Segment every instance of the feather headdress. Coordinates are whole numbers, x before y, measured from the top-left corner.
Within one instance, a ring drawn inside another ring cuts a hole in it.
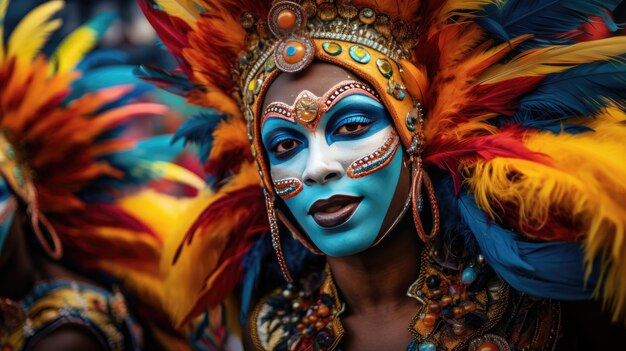
[[[148,181],[164,179],[198,187],[203,183],[194,175],[171,162],[182,149],[170,147],[170,138],[161,136],[142,140],[124,133],[126,127],[131,126],[138,116],[163,118],[171,114],[168,108],[159,104],[135,100],[142,90],[130,85],[123,85],[118,82],[108,87],[90,81],[86,54],[92,50],[114,16],[106,14],[96,17],[69,35],[49,58],[40,52],[50,35],[61,26],[61,21],[52,17],[65,6],[63,1],[49,1],[28,13],[8,37],[8,43],[3,42],[4,34],[0,33],[0,138],[6,141],[8,149],[1,151],[8,156],[0,162],[2,174],[32,212],[37,214],[48,230],[57,233],[65,252],[63,262],[88,271],[94,270],[114,277],[151,312],[151,322],[163,321],[163,331],[168,329],[169,321],[162,311],[163,282],[158,268],[164,242],[176,229],[173,224],[183,201],[147,189]],[[0,0],[0,23],[3,23],[9,0]],[[184,344],[162,333],[162,341],[173,342],[177,349],[185,349]]]
[[[389,32],[409,40],[410,54],[401,63],[406,90],[425,107],[425,165],[446,171],[437,184],[438,196],[459,214],[442,219],[444,226],[474,242],[499,275],[516,289],[541,297],[564,299],[590,298],[593,291],[584,287],[594,285],[618,319],[626,310],[626,262],[623,258],[626,217],[624,170],[626,155],[624,145],[626,94],[626,37],[581,37],[582,28],[595,20],[610,32],[618,28],[609,15],[621,1],[478,0],[474,1],[354,1],[323,2],[329,16],[353,6],[390,14],[395,21]],[[216,115],[195,119],[193,128],[183,128],[190,141],[204,143],[211,165],[221,165],[215,175],[216,192],[207,201],[207,207],[189,233],[176,257],[205,255],[205,272],[193,271],[190,295],[174,316],[181,323],[199,311],[194,295],[201,292],[201,302],[216,303],[227,296],[239,277],[221,286],[210,287],[222,273],[224,265],[237,265],[236,273],[253,276],[241,271],[249,241],[264,231],[255,229],[265,220],[239,228],[223,226],[241,210],[236,203],[220,216],[211,215],[212,208],[227,192],[235,197],[247,195],[254,188],[239,180],[258,177],[250,165],[252,159],[236,92],[249,88],[235,83],[239,77],[231,75],[235,66],[249,59],[247,46],[258,42],[246,20],[266,18],[272,1],[246,1],[235,4],[225,0],[179,1],[138,1],[167,47],[180,62],[180,69],[172,73],[145,69],[144,77],[185,95],[190,103],[217,109]],[[573,274],[562,274],[554,262],[568,262],[564,268]],[[195,246],[194,242],[214,240],[221,244]],[[357,66],[349,66],[365,79],[370,77]],[[214,133],[210,134],[217,118],[222,119]],[[305,8],[315,1],[300,1]],[[521,271],[527,279],[515,279]],[[396,120],[398,131],[406,128]],[[217,147],[226,141],[229,148]],[[202,139],[192,129],[202,131]]]

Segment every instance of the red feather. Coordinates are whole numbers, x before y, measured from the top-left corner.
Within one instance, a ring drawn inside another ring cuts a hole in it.
[[[521,77],[493,84],[483,85],[479,85],[470,93],[472,96],[471,100],[473,102],[459,113],[467,118],[471,118],[494,113],[499,115],[512,116],[519,106],[519,97],[533,90],[544,78],[544,76],[535,76],[533,77]]]
[[[459,193],[461,186],[461,165],[470,163],[480,160],[490,160],[496,157],[507,157],[525,159],[545,164],[548,162],[545,156],[539,153],[533,152],[526,147],[523,142],[524,133],[528,131],[515,127],[510,127],[496,134],[470,137],[460,140],[444,135],[439,135],[434,139],[430,141],[425,152],[424,162],[427,164],[435,165],[442,169],[449,171],[453,178],[456,193]]]

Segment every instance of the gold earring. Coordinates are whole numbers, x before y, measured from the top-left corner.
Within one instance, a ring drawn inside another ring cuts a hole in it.
[[[276,253],[280,268],[283,275],[286,280],[289,284],[293,284],[293,279],[290,274],[288,270],[286,262],[282,248],[280,238],[280,234],[274,206],[274,202],[266,190],[264,190],[266,203],[266,206],[270,227],[272,243],[274,249]]]

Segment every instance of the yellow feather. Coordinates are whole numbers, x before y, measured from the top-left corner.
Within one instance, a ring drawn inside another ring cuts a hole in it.
[[[4,44],[4,22],[6,15],[7,7],[8,9],[9,0],[0,0],[0,63],[4,62],[5,49]]]
[[[604,259],[605,267],[601,292],[606,306],[612,308],[614,320],[625,316],[626,308],[626,215],[626,151],[623,144],[626,139],[626,114],[616,109],[607,109],[593,124],[595,132],[572,135],[566,134],[537,133],[527,136],[525,143],[529,149],[549,156],[553,165],[549,166],[519,159],[497,158],[487,162],[481,162],[469,170],[468,182],[479,206],[494,217],[499,204],[507,203],[518,209],[520,220],[539,228],[557,213],[580,224],[580,237],[584,245],[588,264],[598,258]]]
[[[166,12],[170,15],[177,17],[183,20],[192,27],[195,26],[195,23],[200,14],[199,10],[194,1],[190,0],[155,0],[156,3]]]
[[[606,39],[586,42],[565,46],[555,46],[527,51],[507,63],[494,66],[483,73],[477,80],[482,84],[492,84],[520,77],[531,76],[538,76],[560,72],[581,64],[605,60],[616,60],[615,56],[626,53],[626,37],[620,36]]]
[[[88,28],[79,28],[66,38],[63,41],[57,48],[51,58],[51,70],[62,73],[71,71],[83,59],[85,54],[91,51],[97,43],[96,33]]]
[[[54,15],[64,7],[64,1],[50,1],[39,6],[27,14],[23,20],[18,25],[9,38],[8,47],[8,57],[17,56],[20,61],[25,62],[30,62],[39,52],[46,42],[50,35],[61,26],[62,22],[60,19],[50,20]]]
[[[204,188],[206,184],[202,178],[190,171],[185,168],[172,163],[166,162],[152,162],[151,168],[155,171],[159,173],[160,178],[176,182],[190,186],[198,190]]]

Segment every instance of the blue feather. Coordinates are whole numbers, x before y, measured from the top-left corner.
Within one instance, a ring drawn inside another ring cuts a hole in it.
[[[182,96],[186,96],[188,92],[197,88],[191,83],[186,75],[170,73],[158,68],[141,65],[135,69],[135,75],[140,78],[146,80],[171,93]]]
[[[502,2],[494,2],[484,7],[478,14],[478,23],[497,40],[505,42],[524,34],[531,34],[535,36],[522,44],[519,49],[523,51],[535,47],[569,43],[570,39],[562,37],[562,34],[578,29],[584,23],[590,21],[588,17],[597,16],[602,18],[611,31],[617,31],[618,27],[605,11],[612,11],[620,4],[622,0],[509,0]]]
[[[76,66],[79,71],[87,71],[97,67],[115,64],[121,64],[125,63],[129,61],[129,55],[123,51],[115,50],[98,50],[94,52],[89,54]]]
[[[133,90],[120,99],[106,106],[104,110],[124,105],[150,91],[154,90],[153,86],[135,77],[133,73],[134,67],[129,65],[116,65],[90,69],[91,70],[83,71],[83,76],[72,84],[72,92],[68,99],[69,102],[86,94],[110,87],[124,85],[133,85]]]
[[[213,110],[206,110],[188,119],[183,125],[179,127],[174,136],[172,141],[184,140],[185,144],[191,143],[197,145],[199,149],[200,157],[203,162],[207,161],[212,146],[213,138],[213,133],[219,122],[226,116]]]
[[[267,244],[267,240],[264,238],[260,238],[255,242],[250,250],[246,255],[243,262],[244,272],[242,281],[241,302],[240,319],[241,325],[245,325],[251,302],[258,283],[261,272],[262,263],[265,257],[273,254],[273,248]]]
[[[536,297],[564,300],[586,300],[591,298],[595,287],[598,281],[599,271],[597,264],[589,279],[585,280],[584,253],[582,247],[576,243],[554,242],[528,242],[520,235],[505,229],[496,223],[489,221],[485,213],[479,209],[472,197],[464,190],[458,200],[459,209],[465,221],[470,228],[480,247],[482,253],[488,263],[497,273],[504,280],[515,289]]]
[[[609,104],[614,104],[622,108],[626,107],[626,56],[621,56],[612,61],[597,62],[581,65],[563,72],[546,76],[543,82],[531,93],[520,100],[520,106],[511,120],[515,123],[520,123],[525,127],[541,129],[560,128],[560,124],[566,119],[579,116],[592,116]],[[579,129],[573,129],[574,133],[584,131]]]

